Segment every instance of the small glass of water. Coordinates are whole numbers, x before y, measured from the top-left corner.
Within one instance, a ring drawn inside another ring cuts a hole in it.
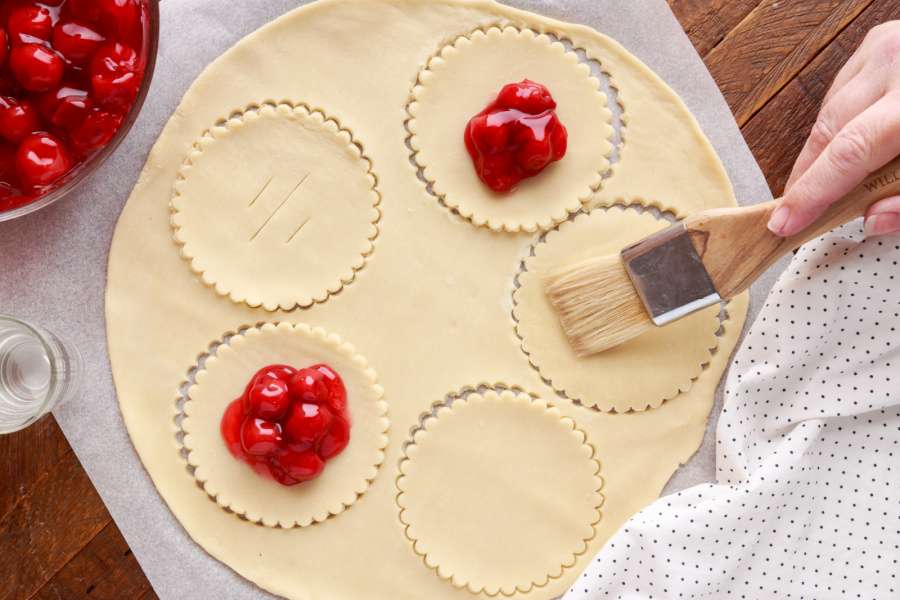
[[[59,404],[73,397],[77,392],[82,369],[82,359],[77,350],[46,330],[12,317],[0,315],[0,434],[11,433],[22,429],[32,424]]]

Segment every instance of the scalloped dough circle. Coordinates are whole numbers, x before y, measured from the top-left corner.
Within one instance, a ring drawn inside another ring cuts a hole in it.
[[[710,359],[712,349],[717,346],[716,333],[720,327],[718,307],[711,307],[667,326],[650,331],[616,348],[585,358],[577,356],[569,344],[543,288],[543,277],[554,269],[592,257],[618,253],[624,247],[669,225],[651,213],[618,208],[597,209],[562,224],[534,246],[534,255],[527,258],[513,297],[517,333],[522,341],[522,348],[543,378],[549,381],[554,389],[581,404],[605,411],[622,412],[654,408],[688,390]]]
[[[368,488],[383,462],[389,424],[382,388],[377,383],[376,373],[351,345],[319,328],[283,323],[250,329],[220,346],[215,356],[209,357],[190,389],[184,407],[185,418],[182,423],[189,464],[195,467],[194,476],[209,495],[221,506],[254,522],[270,527],[305,527],[347,510]],[[329,364],[341,375],[347,388],[348,408],[352,422],[350,442],[343,452],[327,462],[324,472],[315,480],[288,487],[256,474],[251,467],[230,454],[220,434],[221,418],[228,404],[240,395],[247,382],[260,367],[271,364],[285,364],[301,367],[321,362]]]
[[[263,306],[267,310],[302,308],[324,300],[352,281],[371,253],[380,217],[379,198],[371,165],[352,136],[333,119],[319,111],[281,103],[248,109],[209,130],[193,147],[177,178],[172,202],[174,237],[193,270],[220,294],[253,307]]]
[[[523,393],[488,391],[482,394],[473,393],[439,409],[436,415],[427,417],[423,427],[416,432],[401,463],[397,501],[407,537],[426,565],[457,587],[489,595],[523,593],[557,578],[586,550],[588,541],[594,537],[603,501],[599,462],[594,458],[594,450],[572,420],[562,416],[558,410]]]
[[[508,27],[504,29],[493,27],[486,32],[478,30],[444,47],[420,73],[408,108],[411,118],[408,124],[415,159],[438,198],[476,225],[512,232],[548,229],[579,208],[583,199],[600,185],[612,148],[612,114],[597,79],[591,76],[589,67],[579,62],[577,55],[546,35]],[[538,176],[524,180],[513,192],[501,195],[490,190],[478,177],[463,142],[463,133],[469,119],[486,108],[505,84],[528,78],[547,86],[557,103],[557,112],[569,135],[567,154],[561,161],[551,164]]]

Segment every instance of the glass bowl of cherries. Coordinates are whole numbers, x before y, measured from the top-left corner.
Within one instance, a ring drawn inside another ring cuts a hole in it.
[[[72,191],[110,155],[130,129],[146,96],[155,62],[158,39],[158,0],[0,0],[0,221],[16,218],[47,206]]]

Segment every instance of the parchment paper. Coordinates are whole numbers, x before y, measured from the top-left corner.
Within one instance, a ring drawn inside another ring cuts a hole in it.
[[[223,2],[219,0],[165,0],[161,5],[162,31],[157,69],[148,101],[134,128],[119,150],[78,193],[46,210],[0,226],[0,311],[37,322],[78,345],[85,357],[85,386],[81,397],[55,411],[59,423],[161,599],[165,600],[262,598],[269,596],[208,556],[192,542],[162,502],[133,449],[121,419],[115,397],[105,343],[104,298],[107,255],[115,223],[153,143],[190,83],[211,60],[254,29],[304,2],[297,0],[267,0],[260,2]],[[715,84],[664,0],[509,0],[509,4],[560,19],[588,24],[618,40],[659,74],[679,93],[694,113],[726,165],[740,202],[753,203],[770,199],[768,188]],[[693,460],[679,471],[666,489],[670,492],[714,478],[714,428],[721,401],[721,388],[704,444]],[[774,271],[753,289],[751,320],[775,277]],[[135,269],[153,269],[152,265],[135,265]]]

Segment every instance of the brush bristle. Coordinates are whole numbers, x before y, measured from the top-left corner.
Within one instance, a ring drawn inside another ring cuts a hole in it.
[[[654,326],[635,290],[619,255],[592,258],[560,269],[550,274],[545,280],[545,290],[551,302],[557,311],[564,331],[576,353],[580,356],[588,356],[619,345],[643,333]]]

